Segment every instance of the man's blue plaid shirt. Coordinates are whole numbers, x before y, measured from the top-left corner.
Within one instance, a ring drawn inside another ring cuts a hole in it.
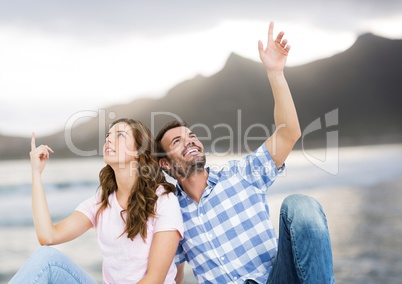
[[[228,165],[219,171],[208,169],[209,173],[206,187],[198,204],[188,197],[178,183],[176,193],[178,197],[184,221],[184,236],[179,245],[175,260],[177,264],[187,261],[193,269],[198,283],[243,283],[247,279],[253,279],[259,283],[266,283],[270,271],[277,252],[277,236],[270,220],[270,215],[265,193],[278,175],[278,171],[264,143],[254,152],[237,161],[230,161]]]

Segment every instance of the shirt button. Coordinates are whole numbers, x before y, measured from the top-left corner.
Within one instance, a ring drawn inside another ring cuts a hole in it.
[[[202,217],[205,215],[202,213],[199,215]]]
[[[234,280],[237,280],[239,278],[236,276],[235,275]]]
[[[209,234],[209,237],[212,238],[214,236],[211,234]]]
[[[225,258],[223,257],[221,257],[222,262]]]

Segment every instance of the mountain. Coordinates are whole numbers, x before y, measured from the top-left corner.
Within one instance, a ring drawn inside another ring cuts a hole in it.
[[[94,110],[99,114],[97,118],[80,124],[78,119],[71,131],[61,131],[53,135],[39,139],[38,143],[45,143],[52,146],[55,151],[54,157],[74,157],[98,154],[103,144],[105,131],[113,120],[122,117],[131,117],[145,122],[155,135],[162,125],[176,116],[195,126],[194,130],[209,151],[236,153],[253,149],[273,132],[273,102],[272,93],[262,64],[239,56],[235,54],[231,54],[222,70],[209,77],[197,76],[181,83],[170,89],[164,97],[159,99],[137,99],[128,104],[111,106],[101,110]],[[334,56],[296,67],[286,67],[285,72],[297,109],[302,130],[305,135],[296,146],[300,149],[302,141],[304,147],[326,147],[326,132],[338,130],[340,146],[392,143],[402,143],[402,134],[401,130],[402,114],[400,110],[402,105],[402,40],[392,40],[365,33],[347,50]],[[1,159],[27,158],[29,149],[29,139],[0,136]],[[318,119],[322,127],[306,135],[307,127]],[[333,111],[338,112],[331,122],[325,121],[325,115]]]

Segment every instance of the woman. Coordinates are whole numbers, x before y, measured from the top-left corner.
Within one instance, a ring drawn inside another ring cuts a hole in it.
[[[113,123],[107,135],[103,150],[105,166],[100,172],[100,190],[91,198],[81,203],[75,212],[55,226],[51,220],[41,179],[41,175],[52,149],[46,145],[36,147],[34,133],[32,137],[30,157],[32,169],[32,205],[34,223],[37,236],[41,246],[16,274],[10,283],[96,283],[87,273],[62,253],[48,246],[67,242],[78,237],[94,226],[97,231],[98,241],[103,257],[103,283],[175,283],[176,267],[172,261],[183,232],[182,219],[177,199],[173,192],[175,187],[167,182],[153,154],[154,148],[153,138],[148,128],[140,122],[129,119],[120,119]]]

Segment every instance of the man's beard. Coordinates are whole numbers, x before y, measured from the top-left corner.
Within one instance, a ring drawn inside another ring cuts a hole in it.
[[[205,166],[206,162],[206,158],[205,155],[201,155],[203,156],[198,156],[197,158],[190,161],[181,161],[183,162],[177,164],[171,160],[170,161],[172,165],[173,169],[170,171],[173,173],[173,177],[187,178],[200,172],[204,171]]]

